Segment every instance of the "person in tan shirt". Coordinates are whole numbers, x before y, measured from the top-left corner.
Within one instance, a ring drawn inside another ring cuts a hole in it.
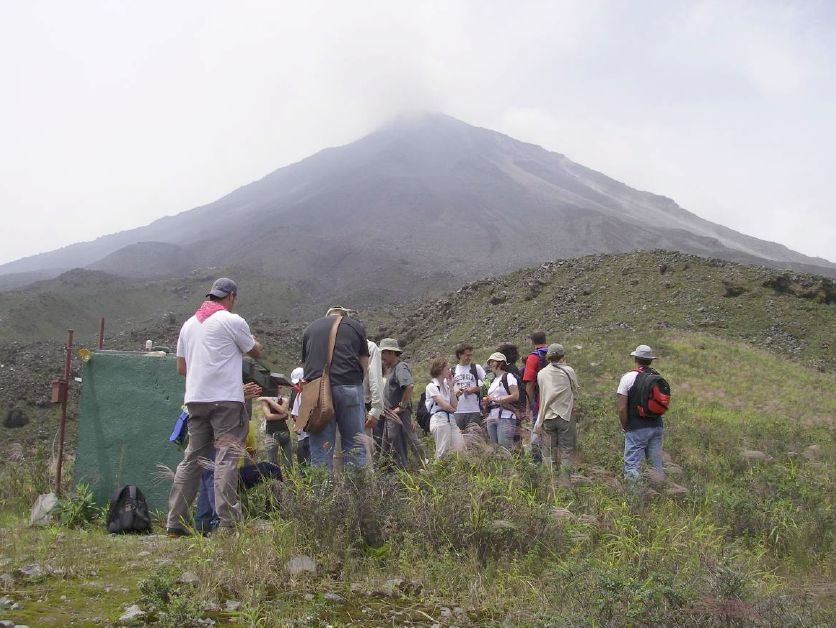
[[[578,388],[577,377],[574,370],[566,364],[564,346],[556,343],[549,345],[546,356],[547,364],[536,374],[540,397],[539,409],[535,426],[535,433],[542,436],[546,451],[550,453],[550,459],[553,465],[560,467],[559,485],[566,487],[571,486],[572,459],[574,455],[576,442],[576,427],[574,406]]]

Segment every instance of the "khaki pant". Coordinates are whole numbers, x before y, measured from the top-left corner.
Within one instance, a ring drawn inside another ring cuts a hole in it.
[[[544,454],[552,463],[555,467],[559,467],[561,475],[568,477],[571,474],[576,443],[576,423],[573,416],[568,422],[560,418],[544,420],[542,429],[543,433],[542,445]]]
[[[241,508],[238,496],[238,464],[244,453],[243,443],[247,433],[249,418],[243,403],[225,401],[221,402],[197,402],[187,404],[189,413],[188,428],[189,440],[183,461],[178,465],[170,494],[167,529],[184,529],[192,524],[189,510],[198,490],[201,476],[206,464],[211,462],[209,455],[213,444],[216,451],[214,465],[214,489],[215,505],[220,527],[232,527],[241,517]]]

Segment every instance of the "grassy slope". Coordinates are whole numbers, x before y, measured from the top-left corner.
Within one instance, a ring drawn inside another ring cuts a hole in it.
[[[109,539],[97,529],[32,531],[17,518],[43,484],[43,472],[28,476],[19,468],[13,483],[1,478],[4,517],[0,537],[0,573],[37,561],[66,571],[33,583],[1,579],[2,589],[24,605],[14,619],[36,625],[65,625],[69,620],[116,619],[122,603],[140,599],[139,581],[155,574],[155,588],[169,591],[168,613],[229,619],[230,613],[201,612],[188,600],[243,601],[238,619],[248,626],[265,617],[268,623],[380,625],[406,621],[449,624],[732,624],[829,625],[834,624],[834,432],[836,376],[832,373],[832,307],[759,288],[758,269],[718,268],[740,274],[751,292],[732,299],[715,294],[721,285],[688,283],[691,295],[700,288],[700,305],[725,322],[725,327],[690,325],[675,296],[664,303],[666,325],[652,312],[638,322],[628,315],[647,301],[640,292],[615,308],[580,286],[630,285],[620,268],[648,262],[645,276],[657,277],[659,258],[648,254],[628,263],[593,257],[545,286],[535,298],[512,308],[519,328],[507,333],[509,305],[487,305],[503,288],[485,284],[451,297],[445,320],[436,304],[418,313],[409,346],[415,374],[422,375],[431,354],[448,351],[455,339],[473,336],[483,359],[497,342],[540,325],[564,343],[581,380],[579,472],[592,482],[567,491],[556,487],[542,469],[487,452],[433,466],[428,472],[342,485],[334,492],[307,481],[288,484],[281,510],[267,521],[249,521],[242,537],[215,540]],[[661,496],[647,503],[632,498],[619,484],[621,438],[614,415],[613,392],[618,376],[630,366],[626,353],[641,340],[660,352],[659,368],[672,382],[675,403],[667,418],[665,450],[682,471],[669,476],[691,491],[684,497]],[[801,341],[797,360],[789,360],[733,337],[764,339],[771,327],[786,330]],[[290,578],[281,570],[286,560],[301,551],[315,557],[320,567],[316,576]],[[397,598],[365,596],[394,576],[419,582]],[[573,291],[579,316],[570,317],[562,307],[546,318],[537,312],[545,305],[564,300]],[[188,568],[202,579],[194,593],[171,581]],[[741,452],[757,448],[773,458],[767,462],[747,462]],[[552,507],[569,508],[572,519],[555,518]],[[340,593],[346,603],[325,601],[324,592]],[[755,305],[736,308],[747,294]],[[771,299],[771,315],[757,312]],[[463,609],[446,619],[444,607]],[[804,455],[809,445],[819,445],[818,453]],[[572,290],[574,272],[583,283]],[[463,320],[468,311],[477,322]]]

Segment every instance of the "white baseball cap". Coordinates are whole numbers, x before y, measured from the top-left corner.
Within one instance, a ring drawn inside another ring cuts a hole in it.
[[[290,378],[292,384],[296,384],[303,379],[304,375],[304,369],[301,367],[295,367],[291,373]]]

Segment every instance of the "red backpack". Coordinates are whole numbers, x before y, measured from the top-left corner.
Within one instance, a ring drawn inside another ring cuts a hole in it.
[[[636,414],[639,418],[650,419],[656,419],[664,415],[670,405],[671,397],[670,385],[660,374],[651,368],[635,369],[637,375],[633,386],[635,409]]]

